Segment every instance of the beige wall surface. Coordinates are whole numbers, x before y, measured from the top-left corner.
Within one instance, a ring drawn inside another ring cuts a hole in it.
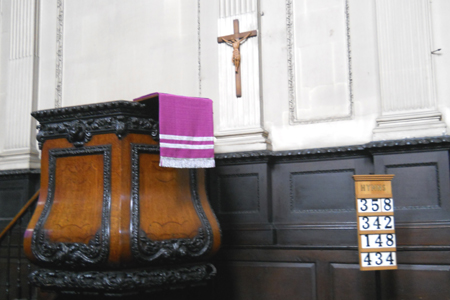
[[[450,37],[445,33],[449,25],[450,2],[446,0],[389,1],[385,0],[291,0],[280,1],[260,0],[172,0],[168,1],[150,0],[125,1],[121,0],[1,0],[0,78],[1,82],[0,94],[3,128],[15,120],[21,125],[0,133],[0,169],[25,168],[38,165],[34,125],[28,113],[32,110],[124,99],[128,100],[152,92],[162,92],[212,98],[214,102],[217,152],[260,150],[286,150],[362,144],[370,141],[446,134],[450,109],[449,64]],[[259,35],[241,44],[243,95],[239,98],[235,96],[231,46],[217,43],[217,36],[233,33],[232,22],[235,18],[240,21],[241,31],[257,29]],[[12,135],[23,137],[19,140],[13,139]]]

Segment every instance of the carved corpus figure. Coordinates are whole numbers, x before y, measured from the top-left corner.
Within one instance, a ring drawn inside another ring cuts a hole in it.
[[[246,41],[250,34],[250,31],[244,38],[240,39],[232,39],[231,41],[226,39],[223,36],[222,39],[227,43],[225,44],[229,45],[233,47],[233,52],[232,61],[235,66],[235,71],[237,74],[239,69],[241,57],[240,56],[240,44],[244,43]]]
[[[240,63],[241,59],[240,50],[240,45],[245,42],[248,38],[253,37],[257,35],[257,31],[256,30],[240,33],[239,30],[239,22],[237,19],[233,21],[234,29],[234,34],[226,36],[218,37],[218,43],[222,43],[224,42],[229,46],[233,47],[233,52],[232,61],[235,67],[236,89],[236,97],[241,97],[241,80]]]

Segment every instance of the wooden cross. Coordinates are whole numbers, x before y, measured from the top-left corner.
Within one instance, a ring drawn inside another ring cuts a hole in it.
[[[233,22],[234,28],[234,34],[226,36],[218,37],[218,43],[225,43],[233,47],[233,55],[232,60],[235,67],[236,92],[236,97],[241,97],[241,82],[240,59],[241,61],[240,52],[240,44],[244,43],[249,37],[257,36],[257,32],[256,30],[239,33],[239,20],[235,19]]]

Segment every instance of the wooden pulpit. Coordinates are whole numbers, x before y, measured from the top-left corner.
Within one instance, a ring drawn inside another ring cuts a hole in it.
[[[42,151],[41,170],[41,192],[35,212],[27,228],[24,239],[24,246],[27,257],[41,268],[30,275],[31,282],[39,287],[60,291],[117,294],[197,285],[211,278],[215,273],[215,266],[205,261],[217,251],[220,245],[220,228],[208,201],[205,186],[205,173],[203,169],[185,169],[163,168],[159,166],[158,125],[158,109],[139,102],[116,101],[106,103],[86,105],[38,111],[31,114],[40,122],[37,138]]]

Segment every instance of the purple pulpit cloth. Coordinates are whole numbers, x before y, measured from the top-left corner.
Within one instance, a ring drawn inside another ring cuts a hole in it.
[[[214,152],[214,136],[213,119],[212,100],[205,98],[188,97],[161,93],[153,93],[133,100],[140,101],[146,99],[159,97],[159,123],[160,145],[160,167],[185,168],[211,168],[215,167]]]

